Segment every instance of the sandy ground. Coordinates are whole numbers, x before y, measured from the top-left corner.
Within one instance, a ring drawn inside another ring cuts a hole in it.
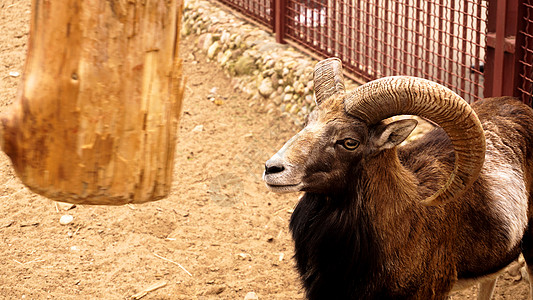
[[[16,177],[6,156],[0,153],[0,299],[119,299],[128,298],[153,284],[165,285],[147,294],[143,299],[243,299],[248,292],[255,292],[259,299],[300,299],[304,296],[294,268],[292,244],[288,230],[288,220],[299,195],[276,195],[267,191],[260,177],[263,164],[298,129],[288,120],[278,115],[267,115],[244,94],[233,89],[232,79],[195,49],[194,36],[182,41],[181,54],[184,59],[184,70],[188,78],[184,111],[180,126],[176,157],[175,180],[171,195],[166,199],[154,203],[114,207],[78,206],[67,210],[53,202],[30,192]],[[14,72],[22,73],[29,26],[30,0],[0,0],[0,112],[15,100],[19,79]],[[526,299],[528,289],[525,282],[516,282],[508,276],[499,281],[495,299]],[[455,295],[452,299],[475,299],[474,288]],[[73,222],[68,225],[60,225],[59,220],[64,215],[73,215]],[[207,100],[214,87],[221,106]]]

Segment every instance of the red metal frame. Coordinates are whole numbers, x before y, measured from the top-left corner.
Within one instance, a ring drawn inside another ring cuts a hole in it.
[[[274,6],[275,10],[274,15],[275,16],[274,21],[274,30],[276,38],[277,43],[285,43],[285,30],[286,26],[285,25],[286,5],[286,0],[274,0]]]
[[[521,97],[524,102],[531,102],[533,91],[533,0],[372,0],[218,0],[275,32],[277,42],[290,44],[318,58],[336,56],[342,59],[350,77],[362,82],[389,75],[409,75],[423,77],[443,84],[453,89],[470,102],[484,97],[506,95]]]
[[[487,62],[485,74],[485,89],[484,93],[485,97],[508,95],[513,95],[517,85],[515,76],[517,69],[515,50],[515,45],[518,22],[518,12],[519,0],[490,0],[489,7],[487,34]]]

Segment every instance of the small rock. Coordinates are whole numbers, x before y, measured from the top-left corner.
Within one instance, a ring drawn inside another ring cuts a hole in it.
[[[295,82],[293,87],[296,92],[296,93],[303,94],[305,91],[305,87],[303,83],[299,82]]]
[[[239,48],[241,46],[242,42],[242,37],[241,35],[237,35],[234,40],[233,42],[235,45],[235,47]]]
[[[211,33],[206,33],[208,34],[201,35],[199,38],[198,43],[201,44],[201,48],[204,50],[208,50],[211,45],[212,45],[213,41],[213,37]]]
[[[63,215],[62,217],[61,215],[60,221],[59,221],[61,225],[67,225],[71,223],[72,223],[73,219],[73,216],[71,215]]]
[[[272,84],[273,82],[273,87],[276,89],[280,88],[279,87],[279,77],[277,73],[273,72],[271,73],[273,73],[270,78],[271,78]]]
[[[274,70],[270,69],[267,69],[263,71],[262,74],[263,77],[268,77],[273,75],[274,74],[275,74]]]
[[[207,54],[210,59],[213,59],[217,53],[220,48],[220,43],[217,41],[216,40],[208,49]]]
[[[257,295],[256,296],[255,292],[249,292],[245,295],[244,300],[257,300],[259,299]]]
[[[265,108],[267,111],[273,110],[277,107],[276,106],[274,103],[271,103],[267,104]]]
[[[255,61],[252,57],[246,55],[242,55],[244,56],[239,57],[236,62],[235,65],[235,71],[237,75],[251,75],[256,68]]]
[[[225,44],[229,43],[230,39],[230,33],[228,31],[224,31],[221,36],[220,39],[221,43]]]
[[[284,47],[283,45],[278,43],[272,42],[265,42],[267,43],[262,43],[262,45],[260,45],[258,50],[261,52],[267,52],[279,49]]]
[[[292,106],[293,105],[289,103],[285,105],[283,112],[289,112]]]
[[[213,35],[210,33],[206,33],[204,37],[204,42],[202,46],[203,49],[206,50],[210,48],[213,43]]]
[[[292,114],[294,114],[298,112],[299,110],[299,109],[298,105],[293,105],[290,110],[289,112]]]
[[[74,204],[62,202],[56,202],[58,209],[66,211],[76,207],[76,205]]]
[[[284,92],[286,93],[290,93],[294,91],[293,87],[289,85],[288,85],[284,88]]]
[[[267,98],[274,92],[274,88],[272,82],[270,78],[266,78],[262,80],[258,88],[259,93],[264,97]]]
[[[227,49],[221,57],[219,63],[223,66],[225,66],[231,57],[232,55],[232,51]]]
[[[20,75],[20,73],[15,71],[11,71],[10,73],[9,71],[9,76],[14,77],[19,77]]]
[[[240,253],[237,255],[237,259],[241,260],[250,261],[252,260],[251,255],[244,253]]]
[[[222,293],[226,288],[226,286],[222,285],[217,285],[217,286],[210,287],[206,293],[206,295],[218,295]]]
[[[199,125],[195,126],[192,130],[192,132],[202,132],[204,130],[204,126],[202,125]]]

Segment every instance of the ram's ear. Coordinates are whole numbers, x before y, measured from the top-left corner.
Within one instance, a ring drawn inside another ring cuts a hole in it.
[[[418,122],[413,119],[406,119],[389,123],[389,124],[378,125],[372,137],[372,145],[379,150],[389,149],[397,146],[405,140],[414,129]]]

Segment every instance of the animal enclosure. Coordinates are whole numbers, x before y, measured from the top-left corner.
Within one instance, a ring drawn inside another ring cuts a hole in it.
[[[413,0],[375,0],[371,1],[355,0],[308,0],[304,1],[288,0],[219,0],[260,25],[265,26],[276,35],[278,42],[288,43],[319,58],[334,56],[339,57],[352,78],[361,83],[386,76],[405,75],[421,77],[435,81],[451,88],[470,103],[484,97],[508,95],[519,97],[526,103],[531,103],[533,76],[532,72],[533,52],[533,0],[498,0],[494,1],[458,0],[433,0],[429,1]]]

